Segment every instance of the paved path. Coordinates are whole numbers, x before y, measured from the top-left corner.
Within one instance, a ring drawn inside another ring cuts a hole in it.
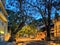
[[[0,45],[16,45],[12,42],[0,42]]]
[[[29,42],[21,43],[17,43],[20,45],[60,45],[60,43],[58,44],[51,41],[50,42],[46,41],[31,41],[33,42]]]
[[[30,41],[32,42],[27,42],[17,43],[17,45],[56,45],[60,45],[60,43],[58,43],[58,44],[51,41],[50,42],[46,41]],[[0,45],[16,45],[15,43],[11,42],[0,42]]]

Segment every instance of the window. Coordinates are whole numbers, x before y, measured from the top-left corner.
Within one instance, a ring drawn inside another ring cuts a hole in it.
[[[54,37],[54,33],[50,33],[52,34],[50,35]]]
[[[57,26],[55,26],[56,31],[57,30]]]
[[[0,22],[0,34],[4,34],[4,27],[2,23],[3,23],[1,19]]]
[[[59,24],[59,28],[60,30],[60,26]]]

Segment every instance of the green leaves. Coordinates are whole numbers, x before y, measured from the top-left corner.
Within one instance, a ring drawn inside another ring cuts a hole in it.
[[[37,30],[35,26],[33,25],[25,25],[18,33],[17,31],[17,35],[23,35],[27,34],[28,36],[31,35],[35,35],[37,32]]]

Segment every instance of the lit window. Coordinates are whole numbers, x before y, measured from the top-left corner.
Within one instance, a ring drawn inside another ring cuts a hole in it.
[[[59,24],[59,28],[60,30],[60,26]]]
[[[57,26],[55,26],[56,31],[57,30]]]
[[[54,37],[54,33],[50,33],[52,34],[50,35]]]

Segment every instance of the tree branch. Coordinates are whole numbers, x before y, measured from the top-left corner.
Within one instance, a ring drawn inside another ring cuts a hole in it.
[[[54,6],[58,11],[60,8],[60,7],[56,7],[59,6],[60,6],[60,2],[55,2],[51,4],[53,5],[51,6]]]
[[[35,6],[28,2],[24,2],[27,3],[33,7],[37,8],[42,17],[42,19],[45,25],[46,25],[46,19],[44,14],[46,13],[39,8],[40,7]]]

